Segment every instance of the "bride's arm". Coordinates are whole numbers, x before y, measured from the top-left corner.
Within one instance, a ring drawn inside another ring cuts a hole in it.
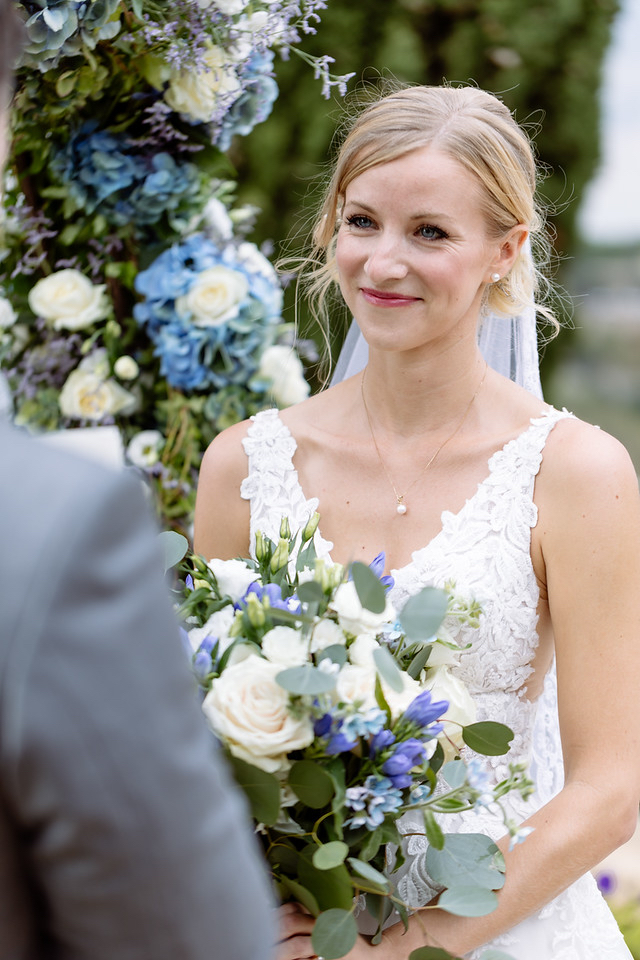
[[[248,461],[241,442],[247,434],[248,422],[241,422],[225,430],[214,439],[204,454],[199,476],[194,522],[194,550],[208,559],[214,558],[227,559],[249,555],[250,504],[240,496],[240,485],[247,475]]]
[[[536,830],[511,852],[506,839],[501,842],[507,865],[506,882],[496,910],[484,918],[458,918],[437,910],[424,911],[420,918],[413,917],[405,937],[401,925],[388,929],[377,959],[407,957],[411,950],[425,943],[438,943],[459,956],[481,945],[535,912],[629,838],[636,826],[640,793],[640,503],[637,480],[626,451],[615,440],[592,427],[573,421],[556,430],[549,442],[536,493],[540,514],[535,536],[545,565],[550,612],[556,643],[560,724],[565,762],[565,788],[526,822]],[[429,931],[425,939],[419,919]]]

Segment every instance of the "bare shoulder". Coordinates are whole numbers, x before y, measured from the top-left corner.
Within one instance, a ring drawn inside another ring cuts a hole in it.
[[[250,518],[248,502],[241,497],[240,487],[247,474],[247,459],[242,443],[248,432],[250,421],[243,421],[223,431],[211,443],[204,454],[199,475],[194,524],[194,549],[209,559],[213,557],[228,559],[241,555],[248,555]]]

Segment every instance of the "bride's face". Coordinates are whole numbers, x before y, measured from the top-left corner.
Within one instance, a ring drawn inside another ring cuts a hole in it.
[[[366,171],[351,182],[346,191],[342,219],[337,238],[336,258],[342,294],[371,348],[406,350],[444,339],[460,339],[475,333],[483,294],[492,273],[501,270],[500,242],[489,238],[482,203],[482,187],[462,165],[434,148],[425,147]]]

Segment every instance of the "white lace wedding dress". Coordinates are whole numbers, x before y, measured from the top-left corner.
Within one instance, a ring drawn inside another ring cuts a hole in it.
[[[538,590],[530,555],[531,530],[538,517],[532,496],[546,438],[557,421],[571,414],[552,410],[531,421],[530,427],[490,458],[487,477],[458,513],[443,512],[441,532],[427,545],[415,552],[409,565],[391,572],[396,580],[391,595],[397,607],[426,584],[439,586],[453,578],[458,592],[478,598],[483,610],[480,627],[460,636],[461,644],[472,643],[456,671],[476,700],[478,717],[505,722],[516,734],[507,757],[487,758],[497,782],[507,774],[509,761],[530,763],[536,774],[537,795],[526,802],[512,793],[505,798],[510,815],[520,823],[545,801],[559,785],[557,773],[561,763],[557,735],[553,686],[547,686],[542,707],[523,696],[538,638],[536,633]],[[542,910],[470,955],[468,960],[479,960],[489,947],[501,949],[517,960],[632,960],[619,930],[591,875],[586,874]],[[248,459],[248,475],[241,487],[242,496],[251,501],[251,538],[258,529],[277,540],[282,515],[288,515],[292,529],[301,528],[318,506],[317,499],[304,496],[292,460],[297,444],[275,409],[254,417],[244,444]],[[409,857],[398,882],[400,895],[413,906],[421,906],[436,893],[424,868],[426,841],[422,836],[405,840]],[[445,831],[487,832],[497,840],[505,828],[487,812],[442,817]],[[317,555],[329,557],[332,544],[316,534]],[[407,831],[422,828],[421,818],[413,827],[406,814],[402,822]]]

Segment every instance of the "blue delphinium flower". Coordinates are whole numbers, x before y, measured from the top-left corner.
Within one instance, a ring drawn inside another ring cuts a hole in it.
[[[382,765],[382,772],[389,777],[394,787],[402,789],[411,785],[413,781],[411,771],[425,760],[426,750],[424,743],[414,738],[411,738],[398,744],[393,753]]]
[[[272,51],[267,50],[263,52],[255,51],[244,66],[239,76],[244,91],[234,101],[222,120],[215,142],[219,149],[223,151],[228,150],[234,135],[247,135],[258,124],[267,119],[278,95],[278,86],[272,75],[274,56]]]
[[[368,830],[372,831],[382,824],[387,813],[392,813],[398,810],[402,805],[402,796],[400,790],[395,788],[390,778],[371,775],[365,781],[363,786],[348,788],[345,795],[345,805],[354,811],[355,816],[345,822],[345,826],[356,828],[365,826]]]
[[[432,701],[431,691],[423,691],[411,702],[405,711],[401,719],[413,723],[422,730],[425,730],[447,711],[449,705],[448,701]],[[430,732],[433,734],[440,731],[441,727],[436,730],[433,727]]]

